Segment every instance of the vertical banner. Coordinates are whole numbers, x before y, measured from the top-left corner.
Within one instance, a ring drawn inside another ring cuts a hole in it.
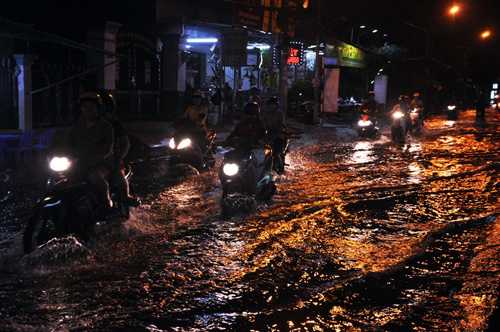
[[[387,96],[388,76],[386,75],[376,75],[375,78],[374,86],[375,100],[379,102],[379,104],[383,104],[386,105],[387,101]]]
[[[334,114],[338,113],[338,92],[339,88],[340,68],[328,68],[328,67],[324,69],[324,79],[323,102],[323,112],[325,113]]]
[[[223,31],[222,54],[222,65],[225,66],[238,67],[247,65],[247,56],[248,30],[237,30],[227,29]]]

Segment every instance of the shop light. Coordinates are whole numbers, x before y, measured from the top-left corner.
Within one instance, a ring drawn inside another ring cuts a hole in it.
[[[262,50],[265,50],[270,49],[270,45],[264,44],[248,44],[247,49],[252,50],[250,49],[258,48]]]
[[[218,41],[218,39],[216,38],[212,38],[208,37],[206,38],[188,38],[187,41],[189,43],[217,43]]]

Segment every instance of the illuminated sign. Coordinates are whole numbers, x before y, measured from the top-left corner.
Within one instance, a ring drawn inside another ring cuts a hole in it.
[[[290,46],[287,49],[287,65],[301,65],[303,62],[303,53],[304,55],[303,47],[303,43],[299,42],[290,42]],[[273,59],[275,64],[279,64],[280,61],[276,46],[274,49]]]
[[[360,49],[354,46],[337,40],[333,40],[332,42],[327,44],[325,50],[325,66],[341,66],[358,68],[362,68],[366,67],[365,63],[364,52]]]
[[[302,50],[301,48],[291,47],[289,49],[289,54],[287,58],[287,64],[290,65],[298,65],[302,63]]]

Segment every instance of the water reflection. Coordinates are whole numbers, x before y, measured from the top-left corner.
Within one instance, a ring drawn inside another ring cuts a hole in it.
[[[57,330],[93,329],[97,330],[126,329],[161,331],[432,331],[482,331],[498,296],[496,290],[500,282],[498,252],[500,244],[500,223],[495,219],[499,206],[497,170],[488,166],[497,161],[500,150],[498,134],[492,129],[481,134],[482,140],[464,122],[456,121],[452,132],[439,120],[426,122],[426,129],[421,137],[411,137],[403,150],[394,148],[387,139],[361,141],[345,133],[340,142],[334,139],[342,128],[325,128],[307,133],[303,142],[293,142],[288,158],[292,166],[278,180],[278,191],[272,202],[258,202],[253,213],[232,215],[224,221],[220,215],[220,184],[214,171],[162,186],[147,187],[146,202],[125,225],[92,243],[74,263],[36,275],[27,270],[1,279],[3,307],[0,321],[7,328],[43,326]]]

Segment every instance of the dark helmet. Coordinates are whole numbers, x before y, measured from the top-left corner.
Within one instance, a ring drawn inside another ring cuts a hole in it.
[[[103,106],[104,111],[105,111],[113,115],[116,109],[116,103],[115,99],[112,94],[105,92],[104,92],[100,94],[104,108]]]
[[[103,102],[101,97],[98,93],[94,92],[86,91],[88,92],[84,92],[79,96],[78,103],[80,105],[84,102],[89,101],[94,102],[100,109],[103,105]]]
[[[244,108],[244,114],[245,118],[253,118],[257,119],[258,118],[260,113],[260,109],[257,103],[255,102],[251,102],[247,104],[246,104]]]
[[[267,102],[267,106],[274,105],[275,105],[279,106],[279,102],[277,97],[275,96],[271,96],[273,97],[268,98]]]

